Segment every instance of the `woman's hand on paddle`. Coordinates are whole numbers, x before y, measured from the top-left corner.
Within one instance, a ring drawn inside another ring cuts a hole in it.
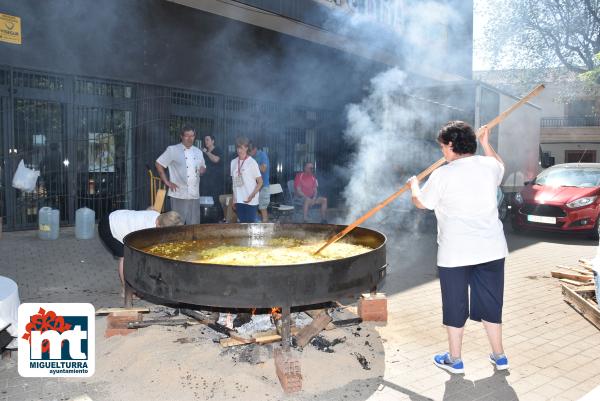
[[[412,176],[407,180],[407,184],[409,184],[410,189],[413,190],[416,188],[419,188],[419,180],[416,176]]]
[[[484,147],[489,144],[489,137],[490,131],[486,124],[485,126],[480,127],[476,134],[476,136],[483,147]]]

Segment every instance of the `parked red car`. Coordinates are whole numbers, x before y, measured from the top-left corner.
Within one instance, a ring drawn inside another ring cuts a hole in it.
[[[569,163],[552,166],[540,173],[533,181],[526,183],[525,187],[514,196],[512,203],[512,225],[515,230],[532,229],[567,232],[586,232],[593,238],[598,239],[598,225],[600,209],[600,163]]]

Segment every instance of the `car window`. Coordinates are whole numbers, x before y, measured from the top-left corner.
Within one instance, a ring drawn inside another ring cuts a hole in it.
[[[550,168],[541,173],[536,177],[535,184],[539,185],[554,186],[560,186],[581,187],[585,188],[590,187],[600,186],[600,169],[584,168],[580,169],[572,168]]]

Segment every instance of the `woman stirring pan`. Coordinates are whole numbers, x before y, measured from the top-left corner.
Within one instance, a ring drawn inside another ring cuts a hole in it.
[[[483,323],[492,351],[488,359],[499,370],[509,369],[502,343],[502,315],[504,280],[504,264],[508,251],[502,225],[498,217],[496,194],[504,173],[504,164],[489,142],[489,129],[485,126],[481,128],[476,136],[471,127],[463,121],[450,121],[440,130],[437,140],[448,164],[434,171],[421,190],[416,176],[409,179],[413,202],[417,208],[435,210],[438,227],[438,251],[437,258],[443,305],[443,322],[447,330],[450,351],[433,357],[435,365],[452,373],[464,373],[464,366],[461,355],[463,333],[467,318]],[[475,155],[477,148],[477,136],[484,152],[485,156]]]

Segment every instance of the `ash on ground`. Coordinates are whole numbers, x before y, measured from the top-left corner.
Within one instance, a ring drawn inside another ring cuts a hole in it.
[[[316,335],[310,342],[310,344],[319,350],[328,353],[333,353],[334,351],[333,346],[346,342],[347,337],[336,338],[331,341],[326,339],[321,335]]]
[[[273,357],[273,349],[271,345],[248,344],[248,345],[233,347],[229,347],[223,350],[220,355],[230,357],[234,363],[248,363],[254,365],[264,363]]]
[[[264,331],[275,330],[276,328],[271,318],[271,314],[258,314],[252,315],[250,321],[239,326],[240,327],[235,327],[237,332],[241,334],[248,334],[250,335],[255,333]],[[303,327],[311,323],[313,319],[303,312],[296,312],[291,314],[291,317],[293,325],[298,328]],[[221,313],[219,318],[218,323],[234,329],[234,322],[236,321],[237,315],[235,314]]]

